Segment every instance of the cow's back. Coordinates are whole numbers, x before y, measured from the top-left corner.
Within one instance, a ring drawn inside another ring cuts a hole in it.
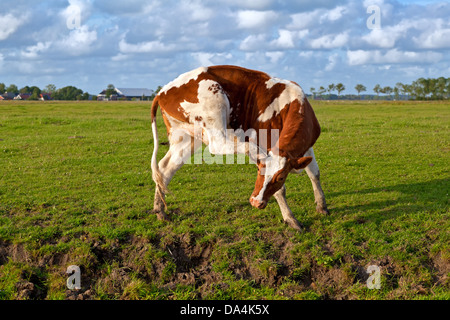
[[[173,81],[164,86],[158,95],[161,108],[165,117],[186,123],[193,123],[193,118],[189,116],[190,110],[185,110],[182,106],[195,105],[198,109],[200,91],[202,86],[201,81],[216,83],[220,86],[220,91],[212,90],[208,94],[213,95],[218,93],[224,94],[229,102],[229,110],[227,122],[228,128],[245,130],[254,129],[258,135],[261,129],[271,130],[276,129],[281,132],[288,125],[290,138],[286,143],[287,147],[293,141],[301,141],[301,150],[310,148],[317,139],[320,133],[320,127],[313,111],[300,86],[293,82],[272,77],[263,72],[230,65],[219,65],[221,66],[201,67],[181,75]],[[214,106],[203,106],[209,108]]]

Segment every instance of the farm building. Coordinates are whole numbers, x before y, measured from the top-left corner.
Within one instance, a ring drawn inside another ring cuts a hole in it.
[[[115,90],[116,94],[112,94],[109,99],[110,100],[117,100],[121,99],[130,100],[134,99],[138,100],[148,98],[154,94],[154,91],[150,89],[140,88],[115,88]],[[106,96],[106,90],[104,90],[97,96],[97,100],[101,101],[102,100],[109,100]]]
[[[1,95],[0,96],[0,100],[11,100],[15,98],[16,94],[15,94],[11,92],[6,92]]]
[[[14,97],[14,100],[27,100],[29,97],[30,99],[31,93],[19,93],[18,95]]]

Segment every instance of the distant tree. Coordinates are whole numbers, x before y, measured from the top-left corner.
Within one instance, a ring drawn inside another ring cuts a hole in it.
[[[30,100],[38,100],[40,95],[40,89],[36,87],[35,86],[34,91],[33,89],[31,96],[27,99]]]
[[[400,97],[400,93],[403,94],[404,94],[403,91],[404,86],[401,82],[397,82],[394,88],[393,87],[394,96],[395,94],[395,98],[397,101]]]
[[[76,100],[78,96],[83,94],[83,91],[73,86],[67,86],[57,90],[53,95],[54,100]]]
[[[430,79],[421,77],[422,78],[417,79],[417,85],[420,93],[420,97],[424,99],[426,99],[431,92]]]
[[[105,94],[108,99],[112,94],[116,94],[115,87],[113,84],[109,84],[107,87]]]
[[[376,84],[374,88],[373,87],[373,91],[378,95],[376,96],[379,96],[379,92],[380,94],[382,88],[381,87],[379,84]]]
[[[389,86],[387,86],[382,89],[383,90],[382,93],[384,93],[390,97],[390,96],[393,91],[393,89]]]
[[[316,89],[313,87],[311,87],[310,90],[313,95],[313,99],[317,98],[316,97]]]
[[[53,93],[57,91],[55,90],[57,90],[55,85],[53,84],[49,84],[44,88],[44,92],[49,93]]]
[[[23,94],[28,93],[32,93],[32,91],[29,86],[26,86],[22,88],[19,90],[19,93]]]
[[[329,85],[328,84],[327,92],[330,93],[336,89],[336,87],[333,83]]]
[[[446,93],[446,98],[449,99],[450,97],[450,78],[447,78],[446,81],[446,85],[445,89]]]
[[[28,92],[33,93],[36,91],[39,96],[41,93],[41,89],[39,87],[35,86],[31,86],[30,89],[30,91]]]
[[[153,100],[162,88],[162,86],[158,86],[157,88],[149,98],[149,100]]]
[[[395,100],[399,100],[399,95],[400,89],[397,85],[393,88],[394,98]]]
[[[318,92],[318,93],[321,97],[326,91],[326,89],[322,86],[320,86]]]
[[[14,84],[10,84],[10,86],[6,88],[6,91],[10,93],[18,94],[19,92],[18,87]]]
[[[422,96],[423,94],[421,86],[420,86],[418,81],[417,80],[412,82],[409,88],[409,90],[411,98],[416,99],[422,99]]]
[[[4,83],[0,83],[0,94],[2,94],[6,91],[6,87]]]
[[[445,95],[446,79],[447,78],[441,77],[440,77],[436,79],[435,88],[436,98],[441,99],[443,99]]]
[[[88,92],[85,92],[82,96],[82,100],[89,100],[89,98],[90,96]]]
[[[339,97],[340,95],[340,93],[345,90],[345,86],[341,83],[338,83],[335,87],[336,91],[337,89],[338,95]]]
[[[365,86],[361,84],[357,84],[355,87],[355,89],[358,93],[358,97],[360,94],[360,92],[362,92],[366,91],[366,87]]]

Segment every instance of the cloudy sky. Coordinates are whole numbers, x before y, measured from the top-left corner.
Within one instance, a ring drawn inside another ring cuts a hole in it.
[[[14,83],[20,88],[26,85],[36,85],[42,88],[51,83],[59,87],[73,85],[96,95],[110,83],[120,87],[137,87],[153,89],[168,82],[179,74],[200,66],[219,64],[232,64],[267,72],[275,76],[297,81],[308,94],[311,88],[341,82],[347,87],[344,93],[355,93],[354,86],[359,83],[365,84],[370,94],[375,84],[394,86],[396,82],[410,83],[420,77],[450,77],[450,1],[402,0],[315,0],[311,1],[301,0],[171,0],[151,1],[129,0],[2,0],[0,15],[0,81],[8,85]]]

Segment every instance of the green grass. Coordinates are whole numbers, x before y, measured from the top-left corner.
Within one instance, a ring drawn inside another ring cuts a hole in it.
[[[331,214],[326,216],[316,213],[311,183],[304,173],[287,179],[287,199],[296,217],[306,228],[300,235],[282,223],[281,212],[273,199],[264,210],[253,209],[248,202],[257,175],[254,165],[184,165],[172,180],[167,201],[172,223],[161,222],[152,214],[154,187],[151,177],[150,162],[153,145],[151,132],[149,103],[115,102],[0,102],[0,299],[251,299],[450,299],[449,202],[450,104],[443,102],[311,102],[322,127],[322,134],[314,148],[321,171],[321,179]],[[80,266],[82,290],[72,292],[66,288],[67,267],[73,264]],[[381,271],[381,290],[367,289],[365,271],[369,265],[378,265]],[[164,125],[159,114],[160,160],[168,148]]]

